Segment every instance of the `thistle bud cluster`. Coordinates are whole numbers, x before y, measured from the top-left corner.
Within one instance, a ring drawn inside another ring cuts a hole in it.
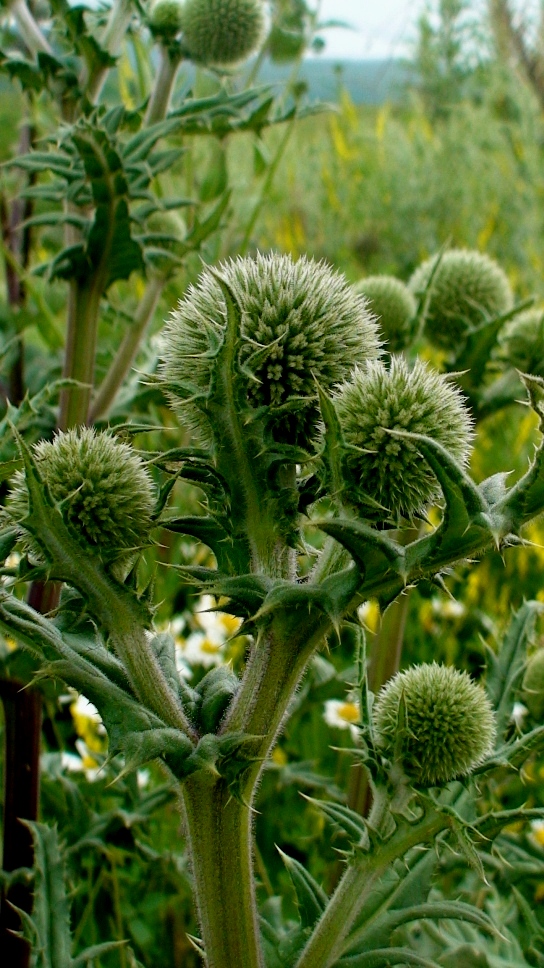
[[[354,507],[364,511],[366,497],[370,497],[396,518],[411,518],[424,513],[426,506],[440,497],[440,489],[432,471],[418,453],[417,444],[402,433],[424,434],[441,444],[464,465],[468,460],[472,435],[472,420],[461,393],[448,379],[418,360],[412,369],[402,357],[393,357],[388,369],[382,361],[370,361],[356,368],[350,379],[340,386],[335,399],[338,416],[348,450],[345,457],[346,481],[346,500]]]
[[[222,66],[231,66],[250,56],[258,47],[263,35],[264,25],[264,17],[262,0],[185,0],[183,7],[181,20],[183,35],[183,44],[192,60],[205,65]]]
[[[412,293],[402,281],[394,277],[385,275],[378,275],[365,278],[356,285],[356,290],[366,296],[370,310],[375,314],[385,341],[386,349],[392,352],[398,352],[407,348],[412,341],[416,320],[416,301]]]
[[[483,688],[472,680],[468,674],[436,663],[415,666],[398,674],[386,684],[378,695],[373,708],[374,725],[380,746],[386,755],[399,760],[405,772],[414,783],[422,787],[440,786],[458,777],[466,776],[483,761],[493,748],[496,730],[493,710]]]
[[[276,440],[307,446],[316,438],[319,414],[316,403],[316,383],[328,390],[351,373],[354,362],[377,358],[380,346],[377,327],[363,296],[355,292],[341,275],[327,266],[302,257],[296,263],[287,255],[258,255],[255,259],[241,258],[219,265],[220,274],[236,297],[240,313],[239,347],[237,365],[245,386],[248,411],[264,407],[277,416],[274,433]],[[168,385],[188,383],[205,393],[210,385],[215,347],[220,341],[225,329],[227,306],[219,282],[212,272],[205,270],[173,312],[164,332],[162,373]],[[171,397],[174,408],[206,437],[210,431],[200,411],[175,393]]]
[[[430,342],[447,351],[457,351],[470,332],[490,319],[511,310],[513,298],[507,277],[501,267],[487,255],[474,251],[462,249],[452,249],[440,255],[434,255],[417,268],[409,282],[409,287],[415,295],[423,296],[427,289],[429,298],[425,318],[425,332]]]
[[[99,433],[90,428],[81,428],[58,433],[52,441],[41,441],[34,446],[34,456],[39,473],[53,500],[59,508],[65,521],[84,547],[101,556],[109,556],[123,560],[130,559],[132,553],[149,542],[155,504],[155,495],[153,483],[144,463],[131,447],[106,432]],[[19,471],[14,477],[12,489],[7,501],[6,510],[12,521],[23,524],[28,511],[28,495],[24,474]],[[42,552],[27,535],[24,539],[29,550],[39,561]]]

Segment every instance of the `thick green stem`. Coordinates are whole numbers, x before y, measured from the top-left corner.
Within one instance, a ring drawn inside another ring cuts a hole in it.
[[[99,308],[102,291],[101,279],[94,274],[84,284],[74,280],[70,283],[68,310],[68,327],[63,376],[77,381],[82,385],[66,388],[61,395],[59,425],[61,430],[87,423],[94,376],[95,356]]]
[[[149,282],[134,315],[134,320],[126,332],[116,353],[109,369],[93,400],[89,415],[89,422],[93,423],[100,418],[106,417],[118,391],[129,372],[144,334],[152,318],[165,283],[165,276],[153,276]]]
[[[330,621],[320,613],[311,624],[302,618],[297,622],[296,611],[292,629],[281,635],[276,635],[271,631],[262,634],[257,640],[246,668],[241,688],[223,725],[221,732],[241,731],[260,738],[256,743],[254,753],[256,760],[246,777],[244,796],[250,802],[265,759],[273,747],[282,725],[288,714],[290,704],[311,657],[331,629]]]
[[[398,831],[383,847],[375,848],[360,860],[348,866],[337,888],[296,964],[296,968],[331,968],[345,952],[347,937],[366,901],[383,873],[395,859],[404,856],[411,847],[429,842],[447,826],[447,820],[442,816],[435,815],[407,831]]]
[[[100,41],[103,49],[113,56],[117,56],[132,18],[133,11],[132,0],[118,0],[112,6],[109,19]],[[96,103],[99,97],[109,70],[107,66],[97,64],[88,76],[86,94],[91,103]]]
[[[47,41],[24,0],[13,0],[9,8],[16,20],[23,39],[27,47],[35,58],[41,52],[51,55],[52,49]]]
[[[252,866],[252,848],[251,811],[249,807],[233,798],[225,782],[212,774],[201,771],[184,781],[182,792],[198,910],[207,968],[263,968],[264,964],[260,946]]]
[[[166,46],[160,45],[160,64],[153,91],[146,113],[145,124],[149,126],[162,120],[167,114],[173,89],[178,68],[181,62],[181,56],[169,50]]]

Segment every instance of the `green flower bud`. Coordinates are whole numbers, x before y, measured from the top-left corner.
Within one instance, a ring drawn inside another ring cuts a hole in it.
[[[180,31],[182,26],[183,4],[180,0],[155,0],[150,9],[149,20],[149,28],[154,35],[171,41]]]
[[[508,311],[514,302],[507,277],[499,265],[489,257],[476,251],[455,249],[444,253],[432,280],[432,289],[425,324],[425,331],[429,340],[440,348],[457,351],[469,332],[483,323],[488,319]],[[409,287],[415,295],[422,293],[428,284],[439,256],[435,255],[422,264],[415,272],[409,282]]]
[[[235,64],[243,60],[256,50],[261,40],[264,26],[264,17],[262,0],[186,0],[183,9],[183,42],[192,60],[207,65],[223,66]]]
[[[346,443],[361,450],[347,450],[345,458],[347,498],[355,507],[365,508],[364,496],[368,495],[390,511],[396,519],[422,514],[428,504],[440,498],[440,489],[434,473],[420,455],[415,444],[409,440],[393,436],[388,430],[406,431],[426,435],[441,444],[460,462],[467,463],[472,435],[472,421],[460,391],[450,384],[448,377],[435,372],[419,359],[411,370],[403,357],[392,357],[389,369],[380,361],[372,361],[355,370],[350,381],[341,385],[336,398],[337,412]]]
[[[505,327],[500,338],[500,356],[513,366],[522,372],[544,377],[544,308],[531,308],[512,319]]]
[[[379,341],[374,319],[367,311],[364,297],[356,293],[341,275],[324,264],[301,258],[295,262],[288,256],[273,254],[265,256],[259,254],[256,258],[242,258],[222,264],[220,269],[236,296],[241,312],[239,363],[252,371],[257,380],[247,377],[247,406],[256,408],[266,404],[273,412],[295,398],[303,398],[299,409],[289,414],[280,413],[274,430],[277,440],[307,445],[317,433],[316,381],[326,390],[348,375],[355,362],[378,357]],[[173,313],[164,332],[163,377],[172,384],[185,381],[204,392],[209,388],[215,348],[225,325],[226,306],[222,290],[211,272],[206,269]],[[182,417],[205,436],[209,436],[205,417],[193,406],[172,395],[172,403]],[[258,348],[260,360],[253,366],[250,359]]]
[[[468,674],[436,663],[413,666],[398,674],[382,688],[376,699],[373,710],[373,720],[379,743],[387,755],[391,756],[396,752],[406,773],[417,785],[425,787],[442,785],[457,777],[465,776],[483,761],[493,748],[496,733],[494,712],[483,688],[471,680]]]
[[[144,463],[132,449],[106,432],[98,433],[89,428],[77,428],[64,433],[59,432],[52,441],[41,441],[34,445],[34,456],[40,473],[54,501],[61,506],[62,516],[84,546],[98,553],[117,554],[120,560],[129,560],[131,556],[127,555],[148,541],[153,524],[152,516],[155,504],[154,486]],[[18,522],[23,520],[28,510],[28,500],[24,474],[19,471],[14,478],[13,487],[6,504],[6,509],[11,518]],[[28,542],[28,549],[39,561],[42,557],[33,540]]]
[[[398,352],[406,348],[410,343],[414,335],[414,327],[416,320],[416,300],[406,285],[394,277],[385,275],[378,275],[365,278],[356,284],[356,291],[363,293],[368,298],[368,308],[376,315],[379,326],[386,341],[386,348],[391,352]]]
[[[544,648],[541,648],[529,658],[522,684],[522,700],[529,710],[534,719],[540,722],[544,721]]]

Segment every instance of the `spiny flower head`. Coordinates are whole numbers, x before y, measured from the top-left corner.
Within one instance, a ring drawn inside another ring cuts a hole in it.
[[[544,648],[541,648],[529,658],[522,684],[523,694],[523,700],[533,717],[540,722],[544,720]]]
[[[423,263],[415,272],[409,282],[410,289],[417,295],[425,291],[439,258],[439,264],[434,274],[425,325],[425,332],[431,342],[443,349],[457,351],[469,332],[493,317],[508,311],[514,302],[507,277],[501,267],[488,256],[476,251],[461,249],[451,249],[441,256],[435,255]]]
[[[360,502],[364,507],[364,495],[368,495],[389,510],[395,519],[421,514],[429,503],[439,499],[441,493],[435,475],[419,454],[416,444],[406,438],[396,437],[387,431],[395,430],[426,435],[441,444],[457,459],[465,464],[468,459],[472,434],[472,422],[460,391],[449,382],[448,378],[432,370],[419,359],[411,369],[402,357],[392,357],[389,369],[380,361],[371,361],[357,368],[349,381],[341,385],[336,397],[337,412],[346,443],[361,450],[346,453],[348,499],[356,508],[359,504],[358,491],[362,492]]]
[[[386,341],[386,348],[391,352],[398,352],[404,349],[409,345],[414,334],[414,325],[416,317],[416,301],[408,287],[401,281],[392,276],[382,275],[378,275],[365,278],[356,284],[356,290],[362,293],[368,298],[369,308],[377,318],[379,326]]]
[[[82,544],[98,552],[127,552],[139,547],[148,540],[153,523],[152,518],[155,502],[153,483],[143,462],[131,447],[106,432],[97,433],[92,428],[79,428],[57,434],[52,441],[40,441],[34,447],[34,456],[40,473],[54,501],[61,506],[61,511],[65,520],[77,534]],[[5,508],[14,520],[21,522],[28,510],[28,499],[24,474],[20,472],[15,476],[13,487]]]
[[[181,0],[155,0],[150,9],[149,18],[149,27],[153,35],[167,40],[171,40],[181,31],[183,5]]]
[[[467,775],[482,762],[493,747],[495,736],[495,719],[492,707],[482,687],[474,682],[468,674],[436,663],[413,666],[398,674],[382,688],[376,699],[373,710],[373,720],[379,743],[388,755],[397,752],[407,775],[418,785],[425,787],[442,785],[457,777]]]
[[[283,413],[275,426],[275,439],[304,445],[314,437],[317,425],[316,382],[328,389],[348,375],[356,361],[375,358],[379,352],[378,331],[374,320],[367,310],[365,297],[356,293],[343,277],[325,264],[302,258],[295,262],[288,255],[264,255],[255,258],[240,258],[223,263],[218,269],[235,295],[241,312],[239,363],[252,371],[257,380],[247,377],[247,402],[250,407],[269,406],[272,412],[295,398],[302,398],[301,408],[290,414]],[[212,344],[218,340],[225,328],[226,306],[221,288],[210,271],[205,270],[174,311],[164,332],[163,375],[167,382],[175,383],[185,380],[205,391],[210,385]],[[206,433],[197,409],[173,397],[173,404],[185,418]],[[258,364],[252,364],[251,358],[259,350]]]
[[[206,65],[225,66],[235,64],[243,60],[256,50],[262,37],[264,25],[264,17],[262,0],[185,0],[182,18],[183,42],[192,60]]]
[[[514,367],[522,372],[544,377],[544,308],[530,308],[509,321],[500,337],[501,357],[505,359]]]

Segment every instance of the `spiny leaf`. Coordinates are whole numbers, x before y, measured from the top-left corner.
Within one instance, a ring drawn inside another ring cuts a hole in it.
[[[487,672],[485,688],[496,713],[497,725],[497,743],[501,741],[510,722],[516,690],[519,686],[526,659],[527,648],[533,639],[537,617],[544,612],[544,604],[537,601],[531,601],[523,604],[513,617],[497,655],[489,647],[486,651],[486,662]]]
[[[276,847],[289,874],[295,891],[302,928],[312,928],[325,910],[328,898],[325,892],[301,863],[290,857],[278,847]]]
[[[359,814],[342,804],[331,801],[320,800],[301,794],[305,799],[323,813],[328,821],[345,834],[353,846],[361,847],[368,846],[368,831],[366,822]]]
[[[416,921],[424,921],[457,920],[473,924],[488,934],[497,934],[498,930],[488,915],[472,905],[464,902],[440,900],[388,910],[375,921],[371,922],[367,930],[362,930],[357,933],[357,945],[350,943],[347,949],[347,956],[355,956],[387,944],[393,933],[401,925]]]
[[[382,968],[400,964],[406,966],[419,966],[419,968],[442,968],[439,964],[431,959],[417,954],[410,949],[399,947],[388,947],[351,957],[343,957],[338,963],[338,968]]]
[[[72,968],[69,908],[65,885],[64,865],[61,857],[56,829],[41,823],[25,821],[31,832],[34,848],[34,859],[35,875],[32,920],[36,933],[36,938],[33,946],[39,968]]]

